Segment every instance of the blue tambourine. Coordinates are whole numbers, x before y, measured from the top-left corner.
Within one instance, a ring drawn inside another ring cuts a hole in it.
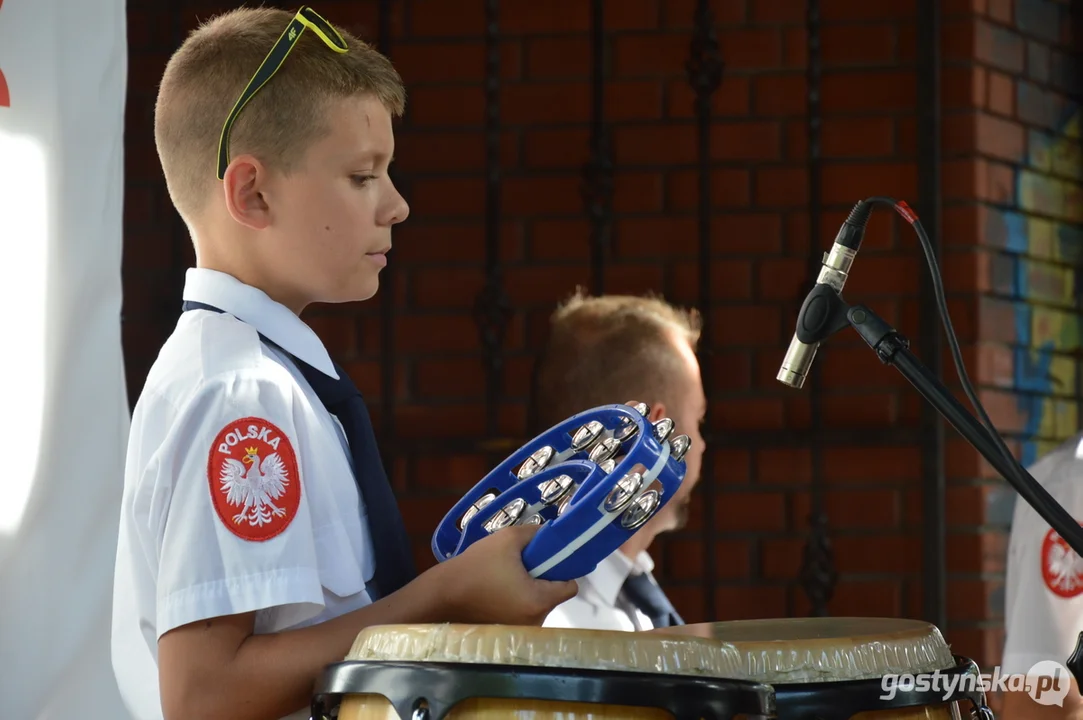
[[[523,552],[523,562],[532,577],[553,580],[579,579],[593,571],[599,562],[619,548],[676,493],[687,471],[683,459],[691,443],[687,435],[672,436],[675,424],[668,417],[651,424],[646,403],[634,405],[607,405],[580,413],[531,440],[474,486],[443,518],[432,538],[432,551],[439,562],[455,557],[476,541],[503,528],[518,524],[536,524],[542,526]]]

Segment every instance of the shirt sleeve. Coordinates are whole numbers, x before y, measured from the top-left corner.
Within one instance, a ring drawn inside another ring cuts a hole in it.
[[[324,605],[313,524],[305,489],[305,471],[300,449],[310,431],[297,407],[298,391],[285,373],[276,378],[266,371],[254,370],[206,380],[165,429],[164,439],[146,470],[152,493],[146,515],[157,553],[157,636],[179,626],[204,619],[272,608],[282,608],[301,619],[317,615]]]
[[[1003,674],[1028,674],[1035,664],[1042,661],[1054,661],[1063,665],[1074,650],[1083,624],[1083,563],[1041,516],[1022,499],[1017,497],[1009,543],[1006,578],[1005,629],[1006,638],[1001,670]],[[1080,480],[1063,474],[1079,472],[1080,462],[1073,458],[1065,462],[1038,463],[1030,472],[1074,518],[1083,517],[1083,497],[1076,487]]]

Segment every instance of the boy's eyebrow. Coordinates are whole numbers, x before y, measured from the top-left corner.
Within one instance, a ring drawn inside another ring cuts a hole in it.
[[[370,162],[375,164],[379,164],[386,160],[388,165],[395,163],[395,157],[393,154],[389,157],[386,153],[371,151],[364,151],[351,157],[351,164],[358,164]]]

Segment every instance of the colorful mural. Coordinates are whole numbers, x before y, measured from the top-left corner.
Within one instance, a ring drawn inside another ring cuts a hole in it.
[[[1015,177],[1016,211],[994,213],[1003,220],[1003,243],[1014,264],[1011,293],[1015,300],[1015,320],[1014,387],[1023,428],[1022,461],[1027,466],[1080,430],[1077,408],[1075,355],[1080,347],[1080,315],[1076,309],[1076,269],[1083,261],[1083,159],[1080,142],[1080,108],[1074,107],[1067,111],[1056,135],[1032,129],[1028,137],[1028,155]]]

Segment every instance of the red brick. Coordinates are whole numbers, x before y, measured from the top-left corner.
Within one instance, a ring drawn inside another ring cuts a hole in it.
[[[636,294],[640,295],[651,292],[661,293],[663,285],[663,269],[660,264],[651,262],[635,264],[608,264],[605,271],[606,292],[614,294]]]
[[[755,123],[736,122],[715,124],[711,130],[711,158],[717,160],[775,160],[781,156],[781,127],[778,122],[764,122]]]
[[[692,28],[695,15],[696,0],[667,0],[663,3],[664,21],[667,27],[685,30]],[[726,0],[710,0],[710,9],[716,25],[734,25],[744,23],[746,16],[746,3],[742,1]]]
[[[725,76],[722,83],[711,96],[711,109],[712,117],[722,118],[749,115],[751,107],[751,81],[749,77],[737,75]],[[686,79],[669,81],[667,89],[668,101],[666,105],[668,116],[675,119],[687,119],[695,117],[694,91]]]
[[[947,66],[942,69],[941,92],[941,102],[945,110],[980,108],[985,106],[987,94],[987,70],[979,66]]]
[[[587,217],[573,219],[545,220],[536,220],[531,223],[530,244],[530,257],[536,260],[577,260],[588,261],[590,257],[590,239],[591,225]]]
[[[427,83],[480,82],[486,77],[486,49],[483,42],[455,42],[396,43],[392,51],[396,69],[410,87],[411,101],[417,85]],[[513,55],[519,51],[516,44],[505,43],[502,50],[501,77],[505,79],[517,77],[519,73]]]
[[[777,213],[752,214],[732,212],[712,217],[711,236],[712,254],[744,254],[771,255],[779,253],[782,247],[781,236],[781,220]]]
[[[705,609],[705,596],[702,588],[699,584],[689,585],[666,586],[665,591],[674,607],[687,623],[699,623],[714,619],[713,613],[707,613]]]
[[[501,122],[508,125],[522,125],[533,126],[545,124],[563,124],[589,121],[591,114],[590,85],[584,81],[557,81],[553,82],[518,83],[506,84],[501,90]],[[484,113],[484,105],[479,114]]]
[[[825,163],[823,169],[823,201],[828,204],[837,203],[851,206],[858,201],[873,194],[890,196],[897,199],[915,202],[917,191],[917,169],[914,163],[867,163],[857,164]]]
[[[320,338],[329,353],[337,357],[349,357],[356,351],[357,333],[355,317],[337,313],[322,313],[305,316],[305,321]]]
[[[659,165],[664,166],[694,163],[698,157],[696,132],[693,126],[685,124],[653,124],[649,125],[625,125],[616,127],[613,132],[615,163],[619,166],[632,166]]]
[[[586,286],[590,284],[590,268],[582,265],[572,266],[563,265],[559,266],[534,265],[509,268],[505,270],[505,283],[509,298],[515,306],[546,304],[555,303],[564,297],[579,284]],[[551,282],[556,272],[559,272],[562,279],[560,283]]]
[[[1013,162],[1019,161],[1024,155],[1026,145],[1024,130],[1022,126],[1016,123],[984,114],[978,114],[976,126],[976,149],[980,152],[996,158]]]
[[[458,498],[449,496],[441,497],[428,497],[413,495],[409,495],[398,499],[398,505],[409,530],[420,534],[427,533],[431,534],[436,527],[443,519],[447,512],[451,510]]]
[[[987,0],[945,0],[942,11],[945,16],[978,14],[983,14],[986,10]]]
[[[777,68],[781,66],[783,54],[782,47],[782,33],[780,28],[766,28],[723,30],[718,35],[727,71],[731,72],[736,70]]]
[[[484,436],[486,420],[485,409],[482,403],[472,403],[436,405],[411,405],[403,403],[395,405],[395,429],[396,437],[404,440],[424,438],[464,438]],[[448,477],[449,486],[454,487],[452,478]],[[453,501],[447,504],[447,510],[451,507]]]
[[[909,18],[915,16],[915,0],[902,0],[890,3],[869,3],[862,0],[821,0],[821,16],[824,21],[843,20],[848,21],[885,19],[890,18]]]
[[[429,219],[437,217],[467,217],[483,215],[485,206],[485,185],[482,177],[433,177],[416,179],[412,182],[409,200],[414,214]]]
[[[550,214],[578,214],[583,212],[583,203],[579,191],[578,176],[540,176],[509,176],[502,181],[503,205],[504,212],[515,215],[532,216]]]
[[[809,182],[807,167],[763,167],[756,172],[756,192],[755,199],[756,205],[763,207],[801,207],[807,203]]]
[[[744,207],[750,203],[750,174],[747,169],[716,169],[710,170],[710,203],[712,207]],[[699,170],[674,170],[667,175],[667,207],[671,210],[694,210],[699,205]]]
[[[588,30],[590,26],[590,6],[576,0],[554,0],[544,3],[538,3],[533,0],[504,0],[500,4],[500,32],[508,34],[521,34],[571,32],[580,32]]]
[[[1013,4],[1012,0],[988,0],[988,16],[993,20],[999,23],[1010,26],[1014,24],[1014,19],[1012,14]]]
[[[654,120],[662,117],[664,106],[663,86],[662,82],[648,81],[611,80],[606,82],[604,90],[605,103],[604,114],[607,122],[616,122],[630,120]]]
[[[712,430],[780,430],[786,426],[785,405],[779,398],[731,398],[715,405],[717,409],[712,418]]]
[[[761,574],[766,579],[791,580],[799,576],[806,540],[802,538],[780,538],[763,540],[761,547]]]
[[[807,65],[808,54],[807,33],[806,28],[786,28],[783,33],[783,68],[801,68]]]
[[[779,307],[772,305],[755,305],[733,306],[726,305],[712,309],[712,316],[714,337],[731,338],[730,347],[760,345],[771,346],[781,342],[781,317]],[[735,328],[741,328],[740,337],[733,337]]]
[[[757,115],[778,116],[806,115],[807,111],[807,87],[806,76],[799,74],[788,74],[784,75],[757,75],[753,80],[754,109]]]
[[[830,426],[869,427],[890,427],[896,423],[897,398],[893,393],[880,391],[858,395],[854,394],[835,395],[824,397],[821,412],[821,421]]]
[[[580,79],[588,72],[592,61],[590,37],[583,35],[564,35],[551,37],[533,38],[526,42],[526,74],[532,79]],[[398,53],[397,49],[395,54],[397,62]]]
[[[471,316],[464,314],[434,314],[430,315],[404,315],[399,317],[396,335],[396,352],[407,353],[420,353],[468,351],[476,351],[480,349],[477,328]],[[515,330],[514,323],[511,329]]]
[[[797,24],[805,22],[806,10],[806,4],[801,0],[775,0],[771,2],[754,2],[750,3],[751,18],[754,23],[761,24]]]
[[[837,564],[840,573],[910,573],[919,572],[921,563],[920,537],[915,533],[908,535],[879,535],[837,536],[834,541]]]
[[[989,76],[987,108],[992,112],[1008,117],[1012,117],[1014,113],[1015,97],[1015,87],[1013,77],[994,71],[990,71]]]
[[[810,277],[807,260],[803,258],[782,258],[766,259],[760,262],[758,267],[759,297],[764,300],[794,300],[804,291],[808,289]]]
[[[607,31],[614,30],[627,30],[652,29],[657,27],[661,16],[659,5],[660,0],[607,0],[604,6],[604,24]]]
[[[715,590],[715,614],[712,619],[716,621],[787,617],[786,586],[717,586]]]
[[[752,275],[751,264],[747,261],[717,261],[712,262],[709,275],[712,300],[746,300],[752,298]],[[697,305],[699,300],[699,269],[697,262],[673,264],[673,278],[676,289],[672,298],[674,302],[684,302],[690,305]]]
[[[708,451],[713,458],[714,480],[719,486],[732,487],[743,487],[748,485],[750,481],[751,461],[750,453],[744,449],[717,449],[708,447]],[[702,528],[693,528],[689,525],[689,530],[697,530]]]
[[[898,580],[884,581],[868,581],[844,580],[837,586],[829,604],[830,614],[841,617],[899,617],[901,613],[901,584]]]
[[[888,24],[855,26],[849,25],[826,25],[821,29],[822,59],[825,68],[854,66],[864,68],[889,63],[895,59],[896,26]]]
[[[836,117],[824,117],[821,132],[821,151],[824,158],[873,158],[891,155],[895,145],[895,123],[891,117],[862,117],[858,118]]]
[[[829,447],[824,449],[824,476],[832,483],[866,483],[871,481],[879,483],[890,481],[910,480],[920,475],[920,452],[918,448],[900,447],[863,447],[839,448]]]
[[[635,217],[618,220],[616,227],[616,240],[614,246],[618,257],[640,259],[669,256],[678,257],[689,257],[698,256],[698,242],[694,217],[688,216],[659,216],[657,217]]]
[[[451,267],[445,266],[437,268],[415,268],[411,273],[411,283],[413,291],[413,305],[420,309],[453,309],[472,310],[476,298],[482,290],[485,282],[484,268],[480,267]]]
[[[484,258],[485,248],[484,244],[485,232],[483,221],[479,214],[468,220],[429,221],[413,218],[395,230],[394,249],[389,261],[396,266],[417,263],[481,263]],[[500,227],[500,258],[507,261],[514,261],[522,258],[522,228],[513,221],[504,221]],[[434,185],[433,193],[439,188]],[[484,194],[480,188],[477,192]]]
[[[976,24],[974,36],[974,58],[993,67],[1015,74],[1022,74],[1025,63],[1025,42],[1017,32],[979,20]]]
[[[846,529],[892,529],[899,525],[901,514],[901,506],[899,492],[891,489],[857,490],[843,490],[833,489],[824,493],[824,507],[833,528]]]
[[[664,187],[665,183],[661,174],[652,172],[616,172],[614,179],[614,188],[612,201],[614,212],[619,213],[648,212],[657,212],[663,210]]]
[[[756,451],[756,483],[763,485],[803,485],[811,482],[812,474],[812,462],[810,450],[803,448],[773,448]]]
[[[822,100],[824,113],[858,111],[904,111],[911,112],[916,101],[916,77],[913,72],[887,70],[859,72],[825,72],[822,79]]]
[[[443,399],[447,398],[470,399],[485,396],[485,366],[477,359],[442,359],[440,360],[420,360],[416,363],[414,372],[416,393],[421,397],[427,399]],[[477,475],[479,479],[484,475]]]
[[[612,58],[614,74],[618,77],[651,77],[664,76],[682,73],[683,63],[688,54],[689,42],[688,35],[681,33],[621,34],[613,40]]]
[[[483,88],[478,84],[471,85],[425,86],[413,88],[410,94],[410,101],[407,113],[410,121],[414,126],[443,127],[481,126],[484,121],[485,101]]]
[[[580,168],[588,161],[590,154],[590,132],[587,127],[527,130],[523,134],[523,155],[525,168]]]
[[[746,390],[751,382],[751,354],[744,351],[715,351],[711,357],[707,372],[710,373],[712,390],[721,391]],[[678,293],[674,293],[674,302],[688,302]],[[683,287],[678,283],[677,288]]]

